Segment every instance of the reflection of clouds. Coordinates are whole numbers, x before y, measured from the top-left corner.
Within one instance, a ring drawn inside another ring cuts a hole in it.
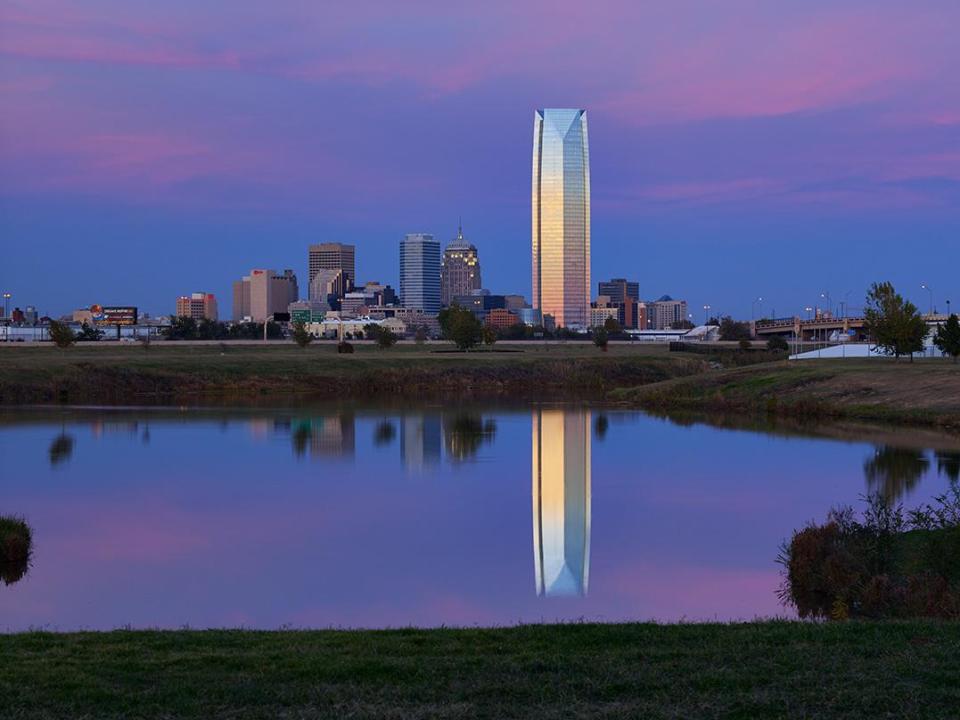
[[[75,442],[73,436],[62,431],[51,443],[48,452],[51,466],[55,467],[66,462],[71,458],[73,451]]]
[[[899,500],[916,485],[929,468],[930,461],[925,452],[920,450],[890,446],[880,446],[875,449],[875,454],[864,463],[864,473],[867,483],[869,495],[878,494],[889,502],[895,502]]]
[[[590,545],[591,459],[590,413],[584,410],[535,410],[532,417],[532,486],[536,594],[549,596],[586,595],[588,590]]]

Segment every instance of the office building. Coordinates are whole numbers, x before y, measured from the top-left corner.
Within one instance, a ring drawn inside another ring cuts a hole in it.
[[[232,315],[234,322],[241,322],[247,319],[260,323],[273,318],[274,313],[287,313],[289,304],[298,300],[297,278],[293,271],[288,269],[281,274],[269,269],[253,269],[249,275],[234,283],[233,288],[234,303]]]
[[[558,596],[587,595],[589,574],[591,506],[591,417],[590,411],[559,409],[538,409],[532,413],[532,476],[533,538],[536,589],[539,596]]]
[[[639,302],[639,283],[627,280],[623,278],[615,278],[608,281],[602,281],[598,283],[598,296],[608,296],[613,303],[624,303],[629,299]]]
[[[455,296],[468,295],[472,292],[481,288],[481,271],[476,247],[465,240],[460,227],[456,238],[449,243],[444,251],[441,263],[441,302],[443,306],[449,306]]]
[[[313,287],[313,281],[318,272],[322,270],[341,270],[343,274],[343,287],[340,291],[340,296],[352,290],[356,281],[355,266],[355,246],[341,243],[321,243],[308,246],[308,290]],[[321,298],[314,298],[311,294],[310,299],[323,299]]]
[[[313,301],[328,303],[331,308],[338,308],[340,299],[347,293],[347,283],[344,272],[341,268],[321,268],[314,273],[308,289],[308,298]]]
[[[440,282],[440,244],[431,234],[407,234],[400,244],[400,301],[404,307],[418,309],[428,313],[438,313],[441,305]]]
[[[517,324],[520,322],[519,317],[513,312],[505,308],[494,308],[487,313],[484,322],[487,326],[495,330],[505,329]]]
[[[469,310],[483,323],[488,313],[495,309],[501,309],[506,307],[506,303],[505,296],[491,294],[486,290],[478,290],[469,295],[457,296],[452,299],[452,303]]]
[[[189,317],[196,321],[205,320],[215,321],[218,320],[218,315],[217,302],[213,293],[196,292],[188,296],[181,296],[176,299],[176,317]]]
[[[553,318],[558,327],[587,328],[590,318],[590,183],[588,139],[586,111],[577,109],[543,109],[535,112],[533,151],[532,198],[532,307]]]
[[[675,300],[667,294],[654,301],[646,303],[646,309],[648,329],[663,330],[671,329],[674,324],[688,320],[687,302],[683,300]]]
[[[38,313],[35,306],[27,305],[24,310],[24,324],[30,326],[36,326],[38,321]]]

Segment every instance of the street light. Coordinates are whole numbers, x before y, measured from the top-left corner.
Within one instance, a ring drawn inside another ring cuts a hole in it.
[[[926,283],[922,283],[920,288],[927,290],[929,294],[930,302],[930,310],[929,315],[933,315],[934,311],[933,304],[933,295],[932,290]]]
[[[709,304],[704,304],[706,305],[703,305],[705,321],[704,320],[704,325],[708,325],[708,314],[711,307]]]
[[[803,309],[808,313],[808,320],[812,319],[812,317],[813,307],[809,306],[807,306]]]
[[[757,303],[762,303],[763,299],[762,297],[758,297],[752,301],[751,306],[751,319],[755,321],[755,308]]]
[[[828,311],[832,317],[832,303],[829,292],[822,292],[820,297],[827,300],[828,307]]]

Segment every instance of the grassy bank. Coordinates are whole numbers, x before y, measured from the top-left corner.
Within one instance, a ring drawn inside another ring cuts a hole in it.
[[[509,629],[279,632],[220,631],[128,632],[61,634],[34,633],[0,637],[0,694],[5,718],[97,717],[182,718],[348,717],[353,718],[543,718],[598,717],[797,718],[955,717],[960,704],[960,623],[910,622],[821,624],[773,622],[728,625],[596,625],[528,626]]]
[[[354,355],[338,355],[333,344],[318,344],[302,349],[290,343],[260,346],[255,345],[154,343],[148,351],[139,346],[97,345],[78,346],[62,350],[51,347],[0,347],[0,403],[175,403],[216,396],[240,401],[262,397],[307,396],[318,399],[396,397],[441,399],[450,397],[567,399],[573,397],[601,398],[612,388],[640,385],[700,371],[707,365],[701,357],[670,355],[664,347],[612,345],[605,354],[591,344],[556,344],[496,345],[493,351],[486,349],[468,353],[449,352],[451,345],[401,345],[382,351],[371,345],[357,344]]]
[[[779,417],[853,419],[960,428],[960,366],[944,360],[900,361],[881,359],[855,360],[851,359],[769,363],[700,373],[635,388],[618,388],[610,393],[610,399],[652,410],[687,410],[717,413],[759,413]]]

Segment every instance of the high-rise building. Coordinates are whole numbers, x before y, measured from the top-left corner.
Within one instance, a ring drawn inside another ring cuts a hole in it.
[[[218,320],[218,315],[217,302],[213,293],[196,292],[188,296],[181,296],[176,299],[176,317],[188,317],[198,321],[203,319],[214,321]]]
[[[647,322],[649,329],[663,330],[670,329],[673,324],[688,320],[688,308],[686,300],[675,300],[667,294],[654,301],[646,303],[647,309]]]
[[[289,268],[279,275],[275,270],[263,269],[253,269],[251,273],[233,284],[234,307],[232,316],[235,323],[250,317],[251,321],[263,323],[266,319],[272,319],[274,313],[287,313],[289,304],[298,300],[297,276]]]
[[[430,234],[407,234],[400,244],[400,300],[403,307],[418,309],[428,313],[438,313],[441,305],[440,280],[440,243]]]
[[[624,303],[629,299],[639,302],[639,283],[621,278],[615,278],[608,281],[602,281],[598,283],[598,296],[608,296],[613,303]]]
[[[559,409],[536,409],[532,416],[532,476],[533,540],[537,594],[543,596],[586,595],[588,590],[591,523],[591,417],[590,411]]]
[[[473,291],[481,288],[481,271],[476,247],[464,239],[461,226],[458,230],[458,236],[448,244],[444,251],[441,263],[441,304],[448,307],[457,295],[468,295]]]
[[[321,270],[343,270],[344,285],[339,294],[340,296],[352,290],[356,281],[355,266],[355,246],[341,243],[321,243],[308,246],[308,290],[313,287],[313,281],[317,273]],[[310,294],[309,299],[324,299],[314,297]]]
[[[545,316],[550,314],[558,326],[587,328],[590,318],[590,176],[586,111],[581,109],[542,109],[535,112],[533,152],[532,193],[532,305]]]
[[[336,304],[337,300],[345,296],[346,292],[346,282],[343,270],[339,268],[322,268],[313,274],[308,291],[308,300]]]

